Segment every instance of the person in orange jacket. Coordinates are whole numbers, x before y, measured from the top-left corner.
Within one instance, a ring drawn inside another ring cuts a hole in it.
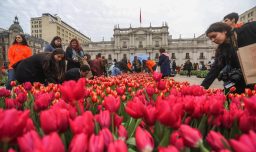
[[[15,74],[13,69],[12,66],[16,63],[31,56],[32,55],[32,51],[29,47],[26,40],[24,35],[20,34],[19,34],[15,36],[15,39],[11,46],[9,47],[8,54],[9,65],[8,68],[8,81],[6,85],[6,88],[10,90],[12,88],[10,84],[10,82],[15,80]]]
[[[132,65],[130,61],[131,60],[128,60],[127,66],[131,71],[132,69]]]
[[[152,60],[148,59],[150,60],[144,60],[145,63],[147,68],[149,71],[150,72],[154,72],[156,70],[157,66],[156,62]]]

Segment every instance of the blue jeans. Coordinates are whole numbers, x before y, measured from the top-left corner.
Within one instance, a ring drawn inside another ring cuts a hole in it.
[[[11,81],[15,81],[16,80],[15,75],[15,73],[13,69],[9,69],[8,72],[8,80],[6,85],[6,89],[11,90],[12,89],[11,84],[10,86]]]

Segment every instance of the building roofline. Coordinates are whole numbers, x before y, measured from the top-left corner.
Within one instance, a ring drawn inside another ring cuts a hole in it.
[[[76,32],[80,34],[85,37],[91,41],[91,39],[87,36],[82,33],[73,27],[68,24],[62,20],[61,21],[61,22]],[[55,19],[55,20],[59,20],[58,19],[57,17],[52,15],[49,13],[43,13],[42,16],[49,16]],[[36,19],[41,17],[34,17],[36,18],[30,18],[32,19]]]
[[[253,7],[245,11],[238,16],[241,16],[245,14],[253,9],[255,9],[256,7],[256,6]]]

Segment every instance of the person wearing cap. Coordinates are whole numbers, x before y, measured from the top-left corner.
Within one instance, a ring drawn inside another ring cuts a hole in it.
[[[80,68],[73,68],[69,70],[65,73],[65,76],[64,81],[74,80],[76,81],[81,78],[86,77],[87,77],[88,73],[89,75],[90,69],[88,65],[81,65]]]
[[[16,78],[19,83],[29,82],[33,83],[34,82],[39,82],[44,84],[53,83],[61,83],[64,77],[65,71],[65,53],[62,48],[57,48],[51,53],[44,53],[36,54],[26,59],[22,60],[14,65],[13,66],[15,73]]]

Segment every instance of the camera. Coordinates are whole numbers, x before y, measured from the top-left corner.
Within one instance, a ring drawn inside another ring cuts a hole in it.
[[[218,79],[219,81],[222,80],[224,81],[224,85],[226,89],[226,85],[229,88],[230,87],[241,81],[242,81],[243,77],[241,70],[236,68],[232,68],[230,65],[226,65],[221,71],[219,75],[218,74]]]

